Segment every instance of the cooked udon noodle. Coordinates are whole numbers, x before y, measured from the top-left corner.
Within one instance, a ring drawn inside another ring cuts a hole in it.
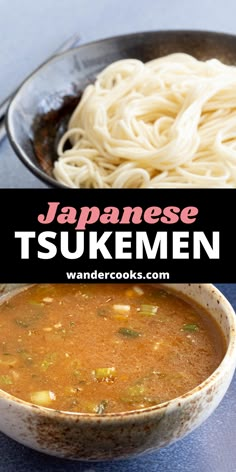
[[[97,77],[95,83],[86,87],[79,103],[69,121],[68,128],[58,144],[58,158],[55,162],[53,171],[56,179],[67,186],[78,188],[109,188],[224,187],[236,188],[236,67],[227,65],[216,59],[201,61],[187,54],[176,53],[144,63],[135,59],[120,60],[106,67]],[[66,149],[65,144],[69,140],[71,145],[71,149]]]

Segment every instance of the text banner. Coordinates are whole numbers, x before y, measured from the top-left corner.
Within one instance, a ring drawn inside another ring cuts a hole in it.
[[[229,283],[236,283],[235,268],[236,264],[235,233],[234,216],[235,212],[236,194],[235,189],[80,189],[1,189],[1,260],[0,283],[75,282],[134,282]]]

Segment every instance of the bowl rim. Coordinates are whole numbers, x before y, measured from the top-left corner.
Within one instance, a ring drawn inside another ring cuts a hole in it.
[[[179,29],[160,29],[142,30],[134,32],[117,35],[109,36],[83,43],[74,48],[68,50],[61,53],[56,53],[33,70],[21,83],[12,97],[7,108],[5,119],[5,126],[8,139],[15,153],[30,172],[40,180],[50,186],[48,187],[66,189],[68,187],[47,174],[30,159],[27,154],[17,140],[13,123],[12,118],[14,114],[14,109],[22,93],[29,83],[34,80],[38,73],[63,57],[85,49],[94,45],[101,45],[106,42],[117,40],[137,38],[154,34],[159,35],[168,35],[172,36],[177,35],[186,35],[207,36],[213,38],[228,38],[236,41],[236,34],[227,32],[203,29]]]
[[[189,400],[194,401],[204,391],[210,386],[213,386],[215,382],[219,381],[223,378],[225,374],[230,372],[234,373],[236,369],[236,312],[226,296],[213,284],[208,284],[185,283],[181,284],[164,284],[167,286],[196,286],[214,294],[214,299],[218,298],[222,305],[229,323],[229,340],[225,354],[217,368],[202,382],[194,388],[179,396],[167,401],[146,408],[112,413],[105,413],[101,415],[94,413],[73,412],[41,406],[32,403],[21,399],[1,389],[0,390],[0,401],[5,400],[9,401],[19,406],[43,416],[61,418],[66,421],[72,421],[95,422],[104,423],[116,421],[128,421],[133,418],[137,421],[142,421],[145,417],[157,414],[164,414],[168,408],[168,412],[175,410],[178,407],[184,406]],[[192,297],[187,295],[190,299]]]

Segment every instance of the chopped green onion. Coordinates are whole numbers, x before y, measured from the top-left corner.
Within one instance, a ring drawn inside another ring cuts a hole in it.
[[[94,402],[81,402],[80,400],[79,404],[80,406],[79,411],[87,413],[97,413],[98,407],[99,405]],[[78,406],[77,409],[78,411]]]
[[[141,378],[140,378],[136,381],[135,385],[141,385],[148,381],[149,381],[154,377],[152,376],[157,376],[159,378],[165,378],[166,376],[166,374],[162,372],[153,370],[151,370],[151,371]]]
[[[18,350],[17,348],[17,353],[19,353],[21,357],[26,364],[31,364],[33,362],[33,358],[32,358],[30,353],[26,350],[23,348],[19,348]]]
[[[97,381],[103,381],[107,382],[112,381],[114,380],[116,375],[116,371],[115,367],[111,367],[107,368],[98,368],[93,371],[92,372]]]
[[[136,294],[140,295],[140,296],[144,294],[144,292],[142,288],[138,286],[134,286],[133,289],[133,290]]]
[[[108,402],[107,400],[102,400],[97,406],[95,410],[96,413],[98,414],[102,414],[104,413],[106,408],[107,408]]]
[[[51,297],[44,297],[43,300],[43,302],[47,303],[51,303],[53,300],[53,298]]]
[[[56,400],[56,396],[54,392],[47,390],[43,390],[45,391],[37,391],[32,393],[30,397],[31,402],[36,404],[39,405],[45,406]]]
[[[144,402],[149,404],[150,405],[157,405],[163,402],[163,398],[162,400],[161,397],[156,397],[144,396],[143,401],[144,399]]]
[[[74,369],[76,370],[73,370],[72,374],[78,378],[80,379],[82,374],[81,375],[81,371],[78,369]]]
[[[39,307],[40,306],[41,308],[42,304],[41,302],[38,302],[34,300],[30,300],[29,303],[29,304]]]
[[[12,367],[13,366],[17,363],[17,358],[9,354],[5,354],[7,353],[3,354],[4,356],[5,357],[0,357],[0,365]]]
[[[123,327],[119,329],[118,333],[122,335],[127,337],[134,338],[141,336],[141,333],[138,332],[130,328],[127,328]]]
[[[46,371],[49,367],[53,365],[56,359],[57,355],[56,353],[50,353],[52,354],[48,354],[44,360],[42,362],[40,366],[42,370]]]
[[[67,335],[67,330],[65,328],[61,327],[56,328],[54,324],[55,331],[54,329],[54,334],[59,336],[64,339],[65,339],[66,335]]]
[[[0,384],[9,385],[13,384],[12,378],[8,375],[0,375]]]
[[[29,323],[19,319],[15,319],[15,323],[19,326],[23,328],[25,328],[29,327]]]
[[[184,325],[182,330],[184,331],[193,332],[199,331],[199,328],[197,324],[186,324]]]
[[[142,400],[145,392],[145,388],[144,385],[140,384],[136,384],[127,388],[124,392],[121,398],[122,401],[126,403],[129,403],[138,402]]]
[[[108,310],[105,308],[101,307],[97,309],[97,315],[101,317],[106,317],[108,314]]]
[[[81,371],[77,369],[76,368],[73,372],[73,375],[79,379],[81,378]]]
[[[140,306],[140,310],[139,310],[141,315],[150,316],[156,315],[158,308],[157,306],[145,304],[143,304]]]
[[[112,308],[116,311],[117,311],[121,313],[125,312],[129,312],[130,310],[130,305],[126,305],[116,304],[112,306],[114,307]]]
[[[41,366],[42,370],[46,371],[53,363],[51,361],[45,360],[41,363]]]

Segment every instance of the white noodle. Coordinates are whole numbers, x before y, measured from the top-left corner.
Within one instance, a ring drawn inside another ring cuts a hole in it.
[[[122,60],[112,63],[99,74],[94,84],[87,86],[78,105],[69,120],[68,129],[59,142],[57,150],[58,158],[55,162],[53,172],[56,179],[67,186],[77,188],[114,188],[223,187],[236,188],[236,67],[224,64],[215,58],[204,62],[186,54],[176,53],[146,63],[133,59]],[[68,139],[71,144],[71,149],[64,149]]]

